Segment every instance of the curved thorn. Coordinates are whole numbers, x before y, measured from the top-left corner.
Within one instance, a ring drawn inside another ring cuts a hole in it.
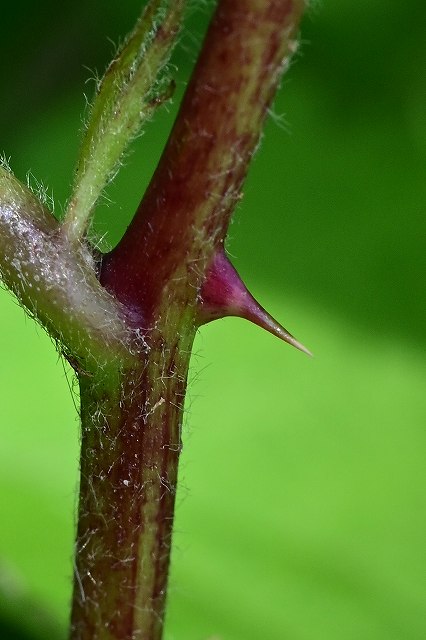
[[[308,355],[312,356],[311,352],[274,319],[255,299],[247,289],[236,270],[226,256],[222,246],[216,253],[208,270],[206,279],[201,289],[198,308],[200,325],[225,316],[235,316],[244,318],[264,329]]]

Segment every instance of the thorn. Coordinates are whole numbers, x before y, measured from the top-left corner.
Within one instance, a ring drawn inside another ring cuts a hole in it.
[[[226,256],[222,246],[216,253],[208,270],[206,279],[201,289],[199,304],[199,320],[201,325],[213,320],[228,316],[235,316],[245,318],[308,355],[312,356],[311,352],[276,321],[254,298],[247,289],[233,266]]]

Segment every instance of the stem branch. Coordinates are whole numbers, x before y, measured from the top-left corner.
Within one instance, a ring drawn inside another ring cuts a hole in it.
[[[76,169],[73,193],[64,219],[63,230],[72,243],[82,238],[88,229],[95,205],[104,188],[118,170],[120,161],[129,143],[137,134],[144,123],[163,99],[160,94],[164,92],[159,81],[160,73],[168,61],[175,41],[186,0],[151,0],[145,8],[134,29],[117,56],[107,69],[91,109],[90,119],[84,136],[78,164]]]
[[[150,312],[160,303],[163,287],[175,277],[181,277],[182,267],[190,270],[189,278],[194,290],[198,290],[216,247],[223,242],[234,207],[241,197],[241,188],[252,155],[258,144],[264,119],[282,73],[295,50],[298,25],[304,6],[303,0],[221,0],[211,23],[196,67],[189,85],[176,122],[158,167],[130,227],[117,247],[104,259],[101,280],[123,302],[141,307]]]
[[[97,265],[84,240],[94,205],[127,143],[151,107],[151,90],[156,81],[148,74],[157,73],[167,59],[185,1],[151,0],[132,37],[108,70],[94,106],[79,161],[74,192],[62,226],[4,169],[0,168],[0,269],[3,280],[55,339],[78,373],[81,393],[82,444],[80,493],[71,640],[160,640],[162,635],[184,399],[191,348],[199,324],[236,311],[302,349],[300,345],[258,306],[226,263],[223,246],[232,210],[241,197],[242,184],[261,134],[262,124],[281,75],[295,49],[296,34],[304,0],[220,0],[170,138],[157,169],[132,222],[118,246]]]

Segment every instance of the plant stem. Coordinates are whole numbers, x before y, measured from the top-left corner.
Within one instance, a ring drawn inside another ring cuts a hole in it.
[[[79,517],[76,556],[74,599],[71,637],[79,640],[160,639],[162,633],[179,453],[181,448],[181,426],[186,379],[194,331],[189,331],[173,337],[161,331],[147,337],[146,356],[137,366],[129,369],[104,372],[96,377],[80,376],[82,433],[82,451]]]
[[[73,193],[64,219],[63,230],[70,242],[77,242],[83,238],[89,227],[95,205],[105,186],[112,178],[129,143],[162,100],[161,72],[168,61],[178,32],[186,0],[151,0],[146,6],[134,29],[117,56],[110,64],[101,83],[92,107],[89,121],[83,142],[75,175]]]
[[[240,197],[242,183],[260,136],[263,121],[283,69],[295,48],[295,34],[303,6],[302,0],[220,0],[174,128],[158,168],[133,221],[117,248],[103,258],[100,276],[101,284],[127,309],[135,339],[132,349],[139,361],[131,366],[107,366],[102,370],[80,375],[82,426],[83,430],[80,499],[71,636],[73,640],[160,640],[162,633],[182,420],[183,404],[191,348],[203,303],[200,294],[214,256],[222,247],[232,211]]]
[[[241,188],[252,156],[258,144],[265,116],[281,74],[295,49],[295,35],[304,5],[304,0],[220,0],[175,125],[159,165],[131,225],[117,247],[97,264],[84,240],[93,207],[121,152],[149,107],[150,87],[143,74],[145,35],[151,47],[146,55],[156,69],[164,64],[177,30],[184,0],[151,0],[141,22],[103,83],[83,146],[74,192],[64,223],[60,225],[5,168],[0,168],[0,270],[4,282],[48,331],[78,373],[81,396],[82,447],[80,495],[71,632],[72,640],[160,640],[162,635],[184,400],[190,355],[196,328],[208,320],[237,312],[303,350],[302,346],[258,306],[227,264],[223,246],[232,210],[241,197]],[[150,30],[147,18],[162,15],[165,23]],[[140,114],[137,91],[144,91],[145,106]]]
[[[100,363],[117,357],[121,363],[133,358],[129,352],[129,346],[133,336],[126,320],[127,309],[122,305],[101,286],[96,275],[92,256],[86,246],[71,247],[63,237],[58,223],[37,198],[8,171],[0,166],[0,272],[3,282],[16,296],[32,317],[39,321],[67,356],[71,357],[75,367],[88,371],[96,369]]]
[[[242,196],[241,189],[252,156],[257,147],[265,117],[281,76],[296,48],[298,24],[305,5],[304,0],[221,0],[214,15],[174,127],[157,169],[133,221],[116,249],[104,259],[100,281],[124,303],[134,305],[152,314],[156,306],[161,306],[160,298],[170,294],[162,288],[175,277],[182,277],[181,269],[192,281],[195,297],[214,253],[224,240],[233,209]]]

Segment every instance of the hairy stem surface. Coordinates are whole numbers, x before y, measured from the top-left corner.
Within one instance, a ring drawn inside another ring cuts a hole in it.
[[[161,640],[179,454],[183,405],[191,346],[197,326],[202,323],[203,288],[213,259],[223,245],[232,210],[241,197],[241,188],[250,160],[258,144],[263,121],[282,72],[295,48],[295,34],[304,3],[297,0],[220,0],[175,125],[155,175],[130,226],[118,246],[101,260],[100,283],[127,309],[139,359],[136,366],[107,369],[90,376],[80,375],[83,434],[80,502],[72,625],[72,640],[133,640]],[[209,315],[215,316],[210,307],[214,296],[209,296]]]
[[[106,372],[94,377],[80,375],[82,432],[81,491],[76,555],[74,603],[72,619],[72,637],[78,640],[156,639],[161,637],[163,624],[179,451],[181,447],[181,429],[187,372],[194,330],[173,337],[162,330],[153,332],[143,340],[144,357],[135,368]]]
[[[232,210],[241,197],[242,184],[259,140],[263,122],[281,74],[295,49],[296,30],[304,5],[303,0],[219,0],[199,59],[163,156],[131,225],[116,248],[106,256],[94,256],[85,238],[95,203],[130,138],[153,105],[151,89],[159,89],[154,78],[145,78],[144,60],[157,70],[164,66],[177,32],[185,0],[152,0],[118,59],[111,65],[98,95],[82,150],[68,212],[63,223],[58,223],[35,197],[13,177],[7,167],[0,167],[0,271],[3,282],[14,292],[25,308],[44,326],[78,374],[81,394],[82,447],[80,496],[71,633],[72,640],[160,640],[162,636],[184,400],[191,348],[196,330],[202,323],[234,313],[254,322],[302,350],[307,350],[279,325],[252,298],[227,260],[223,246]]]
[[[217,247],[223,243],[233,209],[241,197],[241,188],[252,156],[257,147],[266,113],[283,72],[296,48],[296,37],[299,20],[304,7],[304,0],[220,0],[174,127],[158,167],[131,225],[116,249],[104,259],[100,281],[124,303],[138,306],[151,316],[165,298],[163,287],[174,279],[184,277],[191,279],[195,298]]]
[[[232,210],[240,199],[243,180],[260,137],[263,122],[280,77],[296,47],[295,39],[304,0],[219,0],[198,61],[175,124],[158,167],[131,224],[118,246],[106,256],[94,255],[86,238],[95,205],[132,135],[162,97],[155,75],[166,63],[177,34],[185,0],[150,0],[135,30],[109,68],[95,100],[77,168],[73,192],[63,224],[58,222],[32,193],[13,177],[6,162],[0,163],[0,276],[26,309],[46,329],[75,370],[80,382],[82,435],[81,476],[71,633],[71,640],[161,640],[163,626],[183,410],[191,348],[197,327],[206,322],[232,313],[248,319],[300,349],[307,350],[271,318],[250,295],[226,257],[223,246]]]
[[[97,95],[91,108],[91,116],[85,133],[75,176],[73,193],[64,220],[63,231],[71,242],[78,242],[88,230],[95,205],[105,186],[112,178],[129,143],[162,100],[165,90],[160,81],[161,73],[169,58],[178,32],[186,0],[150,0],[130,35],[115,60],[111,62],[99,87]]]

